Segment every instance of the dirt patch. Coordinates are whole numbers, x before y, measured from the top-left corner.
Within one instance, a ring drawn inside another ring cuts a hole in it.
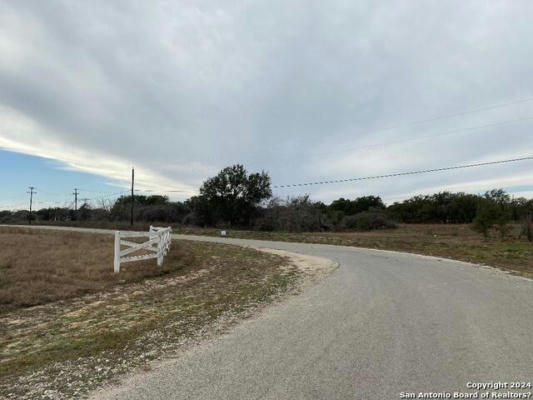
[[[307,286],[305,285],[314,283],[322,279],[338,267],[338,264],[328,259],[322,257],[290,252],[284,250],[265,248],[256,248],[257,250],[271,254],[280,255],[278,256],[287,257],[290,261],[290,265],[294,266],[303,273],[300,285]]]

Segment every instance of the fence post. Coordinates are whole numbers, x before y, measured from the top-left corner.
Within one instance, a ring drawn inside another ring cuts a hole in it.
[[[167,241],[166,254],[164,255],[168,254],[168,253],[170,249],[172,237],[171,234],[172,231],[170,225],[168,228],[167,237]]]
[[[120,269],[120,231],[116,231],[115,233],[114,254],[114,273],[119,273]]]
[[[160,266],[162,265],[163,261],[163,256],[162,252],[163,248],[163,236],[160,231],[156,234],[158,235],[158,240],[157,245],[158,243],[157,250],[158,248],[157,255],[157,265]]]

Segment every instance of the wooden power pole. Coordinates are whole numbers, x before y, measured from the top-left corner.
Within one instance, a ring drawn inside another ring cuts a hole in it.
[[[35,187],[31,186],[29,187],[29,191],[26,193],[30,194],[30,198],[29,215],[29,224],[33,223],[32,222],[32,205],[33,195],[37,193],[34,191]]]
[[[77,206],[79,191],[77,188],[74,188],[74,190],[73,194],[75,198],[75,211],[77,211]]]

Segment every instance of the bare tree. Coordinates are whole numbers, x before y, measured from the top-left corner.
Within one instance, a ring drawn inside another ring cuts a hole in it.
[[[102,197],[98,197],[95,202],[98,206],[98,208],[102,209],[108,212],[110,212],[112,208],[113,204],[113,202],[108,198]]]

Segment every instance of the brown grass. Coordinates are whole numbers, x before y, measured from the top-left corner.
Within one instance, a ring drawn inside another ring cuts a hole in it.
[[[0,245],[2,249],[0,256],[0,314],[14,308],[31,306],[79,296],[108,289],[113,286],[141,280],[145,278],[168,274],[194,262],[193,258],[179,249],[173,253],[173,263],[166,263],[161,267],[157,267],[155,260],[123,264],[120,274],[113,274],[113,237],[109,235],[96,235],[87,233],[42,231],[33,229],[13,228],[0,227]]]
[[[61,398],[80,398],[81,394],[147,361],[178,349],[185,343],[214,330],[224,329],[219,320],[237,321],[241,315],[272,300],[292,287],[301,273],[283,257],[236,246],[188,241],[174,241],[162,267],[157,267],[152,259],[143,265],[125,264],[118,277],[112,273],[112,235],[24,230],[3,227],[0,233],[3,247],[10,250],[0,255],[1,264],[8,273],[2,276],[3,312],[0,316],[0,398],[40,398],[46,389],[58,392]],[[35,307],[24,307],[33,303],[40,303]],[[16,259],[17,253],[23,253],[23,257]]]
[[[16,307],[26,307],[79,296],[104,290],[116,285],[139,281],[145,278],[159,276],[174,272],[194,262],[194,258],[179,249],[173,253],[173,263],[166,263],[161,267],[157,267],[154,260],[123,264],[120,274],[113,274],[113,237],[109,235],[100,235],[72,232],[58,232],[29,229],[0,227],[0,244],[2,248],[0,255],[0,314]]]

